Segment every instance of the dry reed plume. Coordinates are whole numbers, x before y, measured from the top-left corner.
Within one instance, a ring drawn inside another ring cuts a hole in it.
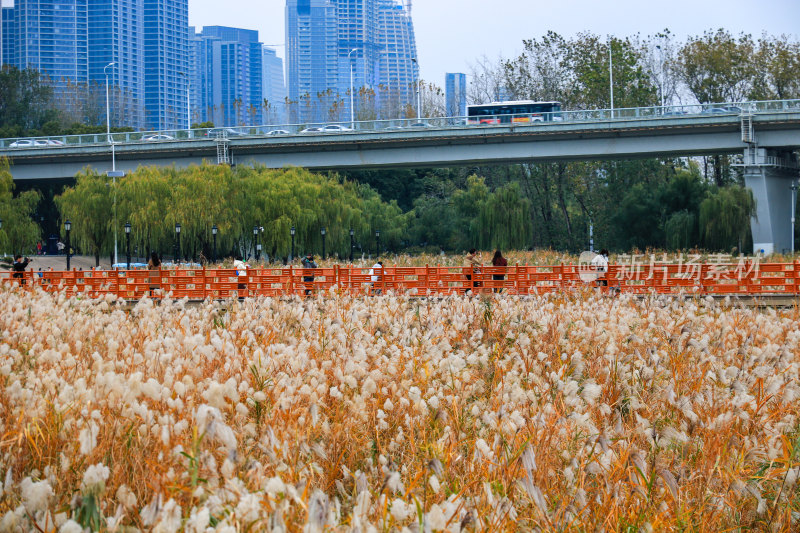
[[[418,300],[397,296],[356,299],[331,293],[313,300],[260,300],[191,306],[182,301],[142,302],[128,310],[113,300],[74,299],[2,286],[0,296],[0,531],[254,531],[722,531],[737,528],[771,531],[797,531],[800,509],[797,479],[800,472],[800,335],[797,310],[760,312],[702,300],[610,298],[587,292],[525,298],[507,297]]]

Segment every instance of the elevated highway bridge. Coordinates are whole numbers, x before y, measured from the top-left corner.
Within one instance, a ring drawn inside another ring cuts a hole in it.
[[[540,122],[467,125],[466,117],[357,122],[335,125],[292,125],[151,132],[140,132],[25,139],[0,139],[0,157],[9,157],[14,180],[68,178],[89,166],[103,173],[113,168],[128,173],[143,165],[186,167],[204,162],[270,167],[298,166],[319,170],[365,169],[470,165],[474,164],[671,157],[724,154],[741,154],[744,177],[757,200],[757,216],[753,222],[754,249],[770,253],[791,248],[792,189],[798,176],[796,149],[800,148],[800,100],[560,112]]]

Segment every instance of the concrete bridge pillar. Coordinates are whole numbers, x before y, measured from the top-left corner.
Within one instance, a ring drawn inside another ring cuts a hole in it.
[[[751,145],[745,150],[743,167],[744,171],[745,185],[752,190],[756,203],[756,215],[751,222],[754,253],[762,252],[765,254],[790,252],[792,248],[792,227],[794,212],[792,208],[796,200],[796,185],[798,177],[798,166],[795,154],[788,151],[774,151]]]

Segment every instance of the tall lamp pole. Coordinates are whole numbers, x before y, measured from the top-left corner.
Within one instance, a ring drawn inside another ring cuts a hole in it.
[[[254,237],[253,243],[255,260],[259,262],[259,256],[260,246],[258,243],[258,226],[254,226],[253,229],[253,239]]]
[[[321,230],[322,242],[322,260],[326,260],[326,250],[325,246],[326,232],[326,228],[322,226]]]
[[[353,258],[354,246],[354,231],[352,228],[349,230],[350,240],[350,250],[349,259],[351,263],[353,262],[354,256]]]
[[[794,179],[791,187],[792,193],[792,197],[791,204],[792,202],[791,219],[791,226],[792,230],[791,235],[791,252],[793,256],[795,252],[795,218],[798,186],[796,181]]]
[[[123,172],[117,172],[115,164],[115,144],[110,133],[110,109],[109,86],[109,78],[107,69],[116,65],[116,62],[112,62],[103,67],[106,85],[106,106],[107,140],[111,146],[112,160],[112,171],[107,173],[107,176],[112,177],[113,193],[113,216],[114,238],[114,264],[118,264],[117,230],[116,215],[116,178],[125,176]]]
[[[610,96],[611,114],[611,118],[615,117],[614,116],[614,103],[613,80],[613,70],[612,47],[613,39],[609,36],[608,44],[609,52],[609,66],[610,88]]]
[[[350,57],[352,53],[357,51],[359,49],[353,48],[348,54],[348,61],[350,65],[350,119],[351,125],[350,127],[354,129],[354,80],[353,65]]]
[[[67,219],[64,224],[65,229],[66,233],[66,251],[67,249],[66,268],[68,272],[70,269],[70,255],[71,249],[70,242],[70,238],[71,222]]]
[[[131,253],[130,240],[131,226],[130,222],[126,222],[124,228],[126,236],[127,244],[127,269],[130,270],[131,266]]]
[[[176,222],[175,227],[175,232],[176,236],[175,245],[174,255],[176,266],[179,260],[178,255],[180,251],[180,240],[181,224]]]
[[[417,68],[416,77],[417,107],[417,117],[418,119],[422,117],[421,91],[421,84],[419,64],[416,58],[412,58],[412,62],[416,64]]]
[[[293,225],[290,229],[291,241],[291,247],[290,262],[293,261],[295,254],[295,233],[296,231],[294,226]]]
[[[212,257],[214,262],[216,263],[217,259],[217,240],[218,228],[215,223],[212,227],[213,243],[213,252]]]

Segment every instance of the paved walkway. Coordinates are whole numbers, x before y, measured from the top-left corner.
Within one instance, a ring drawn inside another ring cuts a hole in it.
[[[31,261],[28,267],[29,271],[47,270],[51,267],[55,270],[66,270],[66,255],[43,255],[41,256],[28,256]],[[95,265],[95,258],[92,256],[72,256],[70,259],[70,267],[76,269],[91,270]],[[109,257],[104,257],[100,256],[100,267],[104,269],[110,269],[110,264]],[[124,262],[126,258],[122,257],[120,260]],[[131,261],[137,261],[133,257]]]

